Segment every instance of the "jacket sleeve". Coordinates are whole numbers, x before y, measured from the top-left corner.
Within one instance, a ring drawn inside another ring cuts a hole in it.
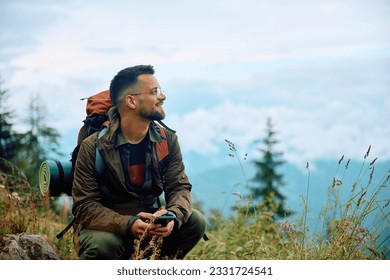
[[[96,150],[96,136],[91,136],[81,143],[80,149],[78,155],[75,165],[74,178],[72,191],[73,203],[72,211],[77,223],[82,225],[82,227],[90,229],[112,232],[124,235],[128,234],[127,227],[132,216],[121,215],[110,209],[102,205],[102,198],[98,182],[94,175]]]
[[[180,228],[181,225],[187,221],[192,212],[191,189],[192,187],[187,176],[185,172],[185,167],[182,159],[182,155],[180,147],[177,136],[174,134],[170,134],[169,145],[169,162],[165,174],[165,183],[164,185],[166,205],[166,209],[173,212],[177,216],[178,220],[178,227]]]

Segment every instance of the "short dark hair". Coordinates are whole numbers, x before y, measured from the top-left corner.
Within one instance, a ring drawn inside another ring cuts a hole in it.
[[[135,84],[139,75],[146,74],[153,74],[155,73],[154,69],[152,65],[138,65],[130,67],[120,70],[112,80],[110,84],[110,97],[114,105],[118,108],[118,99],[121,95],[124,90],[131,86]]]

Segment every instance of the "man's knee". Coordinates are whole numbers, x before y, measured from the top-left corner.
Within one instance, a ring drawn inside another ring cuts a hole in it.
[[[205,216],[199,211],[195,209],[194,208],[188,222],[193,225],[194,226],[192,226],[195,231],[198,232],[199,236],[200,236],[199,239],[203,236],[206,230],[207,226],[207,222]]]
[[[186,223],[181,226],[177,233],[179,239],[184,240],[193,246],[204,236],[206,230],[207,224],[206,220],[203,214],[199,211],[195,209],[193,209],[192,213]]]
[[[80,245],[79,252],[80,259],[121,259],[124,252],[124,246],[121,237],[115,234],[108,232],[82,229],[79,234]]]

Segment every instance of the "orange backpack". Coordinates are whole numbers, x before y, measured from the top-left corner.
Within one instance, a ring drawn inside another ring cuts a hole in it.
[[[93,133],[100,130],[104,124],[108,121],[108,117],[107,113],[113,105],[110,98],[109,90],[106,90],[87,98],[82,98],[81,100],[87,99],[86,110],[87,115],[84,121],[83,120],[84,124],[79,131],[77,143],[78,145],[87,137]]]

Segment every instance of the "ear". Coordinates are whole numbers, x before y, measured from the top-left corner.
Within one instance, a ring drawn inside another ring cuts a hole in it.
[[[127,106],[132,109],[135,109],[136,107],[136,101],[134,97],[130,95],[127,95],[125,98],[125,102],[126,106]]]

